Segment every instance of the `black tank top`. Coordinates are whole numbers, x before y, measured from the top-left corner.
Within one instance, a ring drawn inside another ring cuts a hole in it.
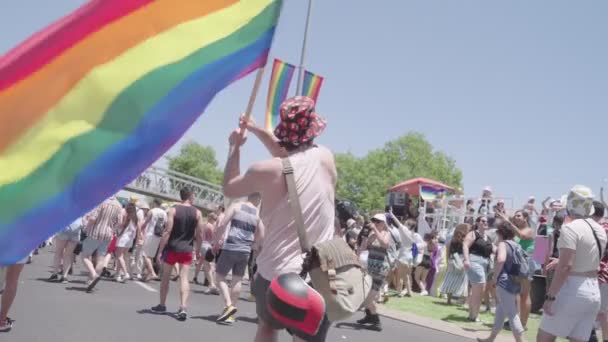
[[[492,243],[484,238],[475,230],[475,236],[476,238],[469,250],[471,254],[472,254],[486,258],[488,258],[491,256],[493,249]]]
[[[167,247],[168,250],[179,253],[191,253],[193,250],[194,240],[198,222],[197,217],[197,209],[191,206],[177,205],[174,207],[175,211],[175,215],[173,223],[173,227]]]

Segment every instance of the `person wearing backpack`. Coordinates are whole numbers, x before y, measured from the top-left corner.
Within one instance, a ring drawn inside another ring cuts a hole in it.
[[[531,300],[530,296],[535,264],[532,258],[534,247],[534,233],[528,224],[529,220],[529,217],[527,212],[523,210],[517,210],[511,220],[504,215],[500,215],[501,218],[515,229],[515,234],[514,242],[520,245],[525,253],[526,258],[530,272],[528,279],[523,279],[521,284],[522,288],[520,292],[519,298],[520,318],[525,330],[531,310]],[[508,324],[505,324],[505,328],[510,328]]]
[[[523,334],[525,330],[521,322],[518,311],[517,298],[521,290],[521,282],[522,274],[526,275],[527,263],[523,255],[524,253],[520,246],[512,240],[516,234],[516,228],[509,223],[505,221],[500,223],[496,231],[499,242],[497,248],[495,261],[494,274],[488,285],[496,288],[497,302],[494,325],[490,336],[485,339],[476,339],[480,342],[490,342],[494,341],[502,329],[505,319],[508,319],[514,337],[517,342],[523,341]]]

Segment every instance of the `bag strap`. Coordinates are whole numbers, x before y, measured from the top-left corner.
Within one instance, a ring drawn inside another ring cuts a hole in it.
[[[306,232],[302,213],[301,204],[297,192],[293,166],[288,158],[282,158],[283,174],[287,185],[289,204],[295,220],[299,241],[301,248],[304,253],[308,253],[310,250],[310,246],[308,242],[308,238]]]
[[[602,257],[602,250],[600,242],[598,237],[593,227],[587,220],[588,219],[584,219],[584,220],[589,226],[591,230],[596,241],[599,253],[599,259],[601,263]]]

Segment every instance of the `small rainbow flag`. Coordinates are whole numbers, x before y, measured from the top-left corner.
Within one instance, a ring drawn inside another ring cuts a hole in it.
[[[432,200],[436,199],[439,194],[444,192],[445,190],[443,189],[430,186],[428,186],[422,185],[420,189],[420,196],[426,201]]]
[[[34,35],[0,59],[0,202],[0,265],[12,264],[26,256],[41,242],[93,208],[137,176],[169,149],[199,117],[216,94],[236,80],[265,65],[282,4],[280,0],[93,0],[76,11]]]
[[[275,58],[274,62],[269,87],[265,120],[265,129],[271,131],[278,125],[279,110],[280,104],[286,99],[294,72],[296,67],[295,66]]]
[[[305,71],[304,76],[302,91],[302,95],[312,98],[316,103],[318,98],[321,87],[323,83],[324,78],[318,75],[312,73],[308,71]]]

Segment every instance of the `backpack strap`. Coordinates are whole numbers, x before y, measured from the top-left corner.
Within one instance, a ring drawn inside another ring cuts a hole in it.
[[[599,259],[601,263],[603,252],[601,246],[601,244],[593,226],[586,220],[588,219],[584,219],[584,220],[589,226],[591,230],[596,241],[596,243],[598,248],[599,258]]]
[[[283,173],[287,186],[289,203],[295,222],[300,245],[303,252],[307,254],[310,250],[310,247],[307,236],[304,223],[300,201],[298,196],[293,168],[289,158],[282,158]]]

